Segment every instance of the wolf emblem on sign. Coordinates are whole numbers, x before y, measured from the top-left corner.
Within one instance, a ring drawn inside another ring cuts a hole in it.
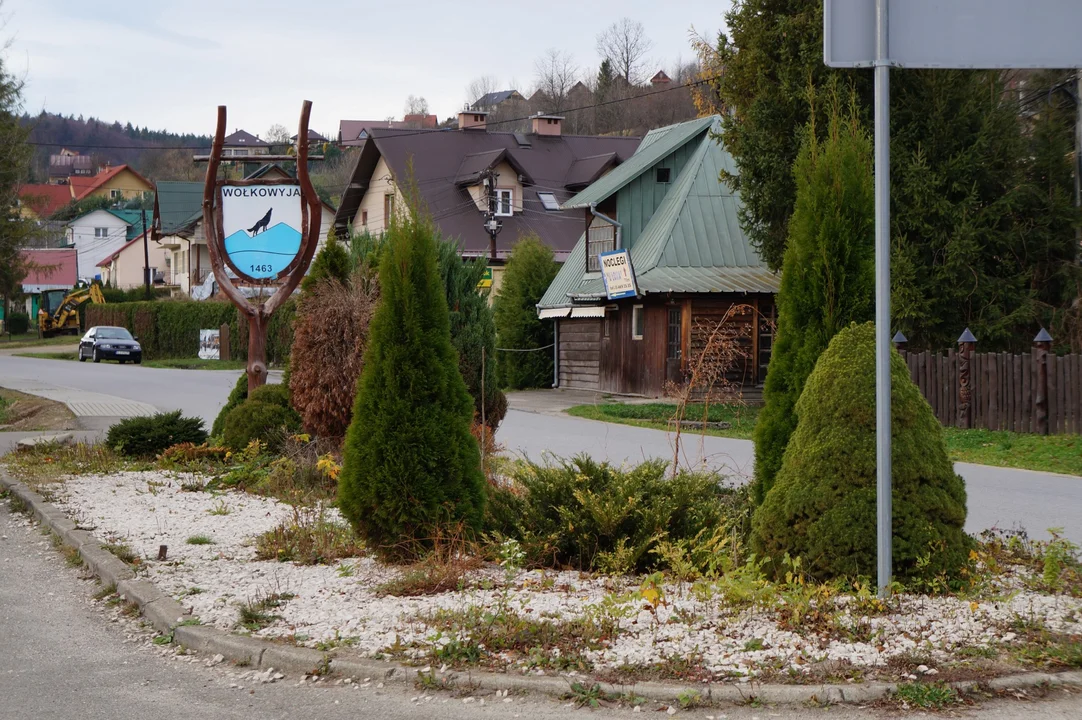
[[[248,229],[248,233],[252,234],[253,236],[257,234],[261,231],[266,231],[270,221],[273,209],[274,208],[270,208],[263,217],[250,228]]]

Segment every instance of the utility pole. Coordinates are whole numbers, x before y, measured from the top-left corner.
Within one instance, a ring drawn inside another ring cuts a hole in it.
[[[496,181],[499,175],[491,170],[486,170],[481,175],[486,185],[488,196],[488,210],[485,216],[484,227],[490,237],[490,262],[496,262],[497,256],[496,237],[502,229],[502,223],[496,215],[497,211],[498,197],[496,190]]]
[[[144,274],[145,296],[146,300],[151,300],[151,283],[149,263],[148,237],[147,234],[147,219],[145,207],[142,211],[142,228],[144,251]]]

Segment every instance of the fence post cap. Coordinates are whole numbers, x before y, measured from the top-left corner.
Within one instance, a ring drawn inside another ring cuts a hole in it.
[[[1032,342],[1037,343],[1051,343],[1053,340],[1052,336],[1048,333],[1046,329],[1042,327],[1037,335]]]
[[[957,343],[976,343],[977,339],[972,334],[968,327],[967,327],[958,339]]]
[[[896,344],[904,343],[908,342],[906,337],[901,331],[897,331],[891,341]]]

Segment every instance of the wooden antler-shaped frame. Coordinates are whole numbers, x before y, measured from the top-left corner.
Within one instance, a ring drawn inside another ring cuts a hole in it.
[[[247,318],[249,331],[247,370],[249,394],[266,382],[268,372],[266,362],[266,339],[268,320],[273,313],[295,290],[309,267],[318,243],[322,214],[321,203],[311,183],[308,171],[308,132],[311,101],[303,101],[300,117],[296,159],[297,175],[302,197],[301,210],[302,234],[299,252],[286,268],[274,279],[281,282],[271,297],[255,306],[234,284],[226,271],[224,237],[219,189],[226,181],[219,181],[217,175],[221,160],[226,124],[226,106],[218,106],[217,125],[205,180],[203,203],[203,219],[212,269],[219,287]]]

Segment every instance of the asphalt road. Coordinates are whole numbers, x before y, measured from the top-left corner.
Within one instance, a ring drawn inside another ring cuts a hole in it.
[[[550,697],[513,697],[509,704],[488,696],[485,706],[479,697],[468,703],[443,692],[427,702],[417,701],[418,691],[402,686],[356,690],[343,687],[296,687],[298,677],[288,677],[273,685],[253,685],[236,677],[242,669],[225,666],[210,668],[161,656],[157,648],[145,646],[146,633],[92,600],[97,584],[79,577],[78,571],[66,566],[49,541],[21,517],[10,515],[6,502],[0,501],[0,720],[144,720],[208,720],[282,718],[294,720],[324,720],[453,718],[467,720],[522,718],[548,720],[645,717],[625,709],[598,711],[578,710]],[[1065,720],[1082,716],[1082,694],[1059,690],[1043,701],[999,701],[966,712],[966,716],[980,720]],[[742,720],[785,718],[796,720],[867,720],[884,717],[883,709],[825,708],[726,707],[679,712],[679,717]]]
[[[6,378],[23,378],[102,393],[203,417],[209,427],[238,377],[239,372],[154,369],[130,365],[81,363],[33,359],[0,355],[0,386]],[[636,461],[653,457],[672,458],[674,453],[671,436],[665,432],[576,418],[560,414],[560,407],[586,401],[575,394],[534,392],[516,394],[496,439],[509,451],[540,460],[548,453],[566,457],[583,452],[615,462]],[[955,468],[967,481],[969,515],[966,529],[975,533],[988,528],[1025,529],[1034,537],[1044,538],[1048,528],[1063,528],[1067,537],[1082,545],[1082,478],[960,463]],[[749,477],[753,463],[753,447],[749,441],[684,434],[680,453],[681,461],[692,466],[704,464],[721,470],[739,481]]]

